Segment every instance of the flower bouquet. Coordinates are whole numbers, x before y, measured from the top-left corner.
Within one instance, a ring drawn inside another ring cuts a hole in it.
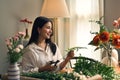
[[[99,24],[100,28],[99,32],[92,32],[92,34],[96,34],[95,35],[92,41],[90,41],[89,45],[91,45],[96,46],[95,51],[99,49],[104,49],[107,53],[108,57],[110,61],[110,65],[111,63],[112,50],[115,48],[120,48],[120,36],[118,32],[118,26],[120,26],[120,19],[114,21],[113,24],[114,30],[108,30],[104,24],[103,24],[101,20],[102,20],[103,17],[102,17],[97,21],[90,20],[92,21],[90,22],[94,22],[98,24]]]
[[[23,45],[21,43],[23,38],[25,34],[26,33],[20,32],[18,32],[15,36],[11,37],[8,39],[6,39],[6,44],[8,49],[8,53],[6,54],[8,54],[8,58],[9,62],[14,64],[15,63],[20,59],[23,54],[22,52],[23,48]]]
[[[113,26],[116,26],[113,28],[116,28],[112,31],[108,30],[103,23],[101,23],[102,16],[99,21],[95,21],[96,23],[100,25],[100,29],[99,32],[94,32],[91,34],[96,34],[93,39],[89,44],[98,47],[94,50],[100,49],[98,48],[103,48],[107,49],[112,47],[116,48],[120,48],[120,36],[117,29],[115,29],[119,27],[117,26],[120,25],[120,20],[118,24],[117,22],[119,21],[116,22],[116,19],[113,23]]]

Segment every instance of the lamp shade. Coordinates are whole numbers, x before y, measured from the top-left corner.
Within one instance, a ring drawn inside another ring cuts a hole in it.
[[[51,18],[56,17],[69,17],[69,13],[65,0],[44,0],[43,6],[41,12],[42,13],[39,15],[44,16]]]

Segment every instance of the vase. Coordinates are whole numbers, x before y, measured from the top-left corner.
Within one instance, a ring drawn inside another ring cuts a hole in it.
[[[10,64],[8,68],[8,80],[20,80],[20,70],[17,63],[12,63],[14,64]]]
[[[25,31],[25,35],[24,39],[28,39],[29,37],[28,28],[26,28]]]
[[[117,67],[118,65],[118,53],[116,49],[111,49],[108,51],[107,49],[106,52],[102,53],[105,54],[101,62],[104,64],[105,64],[112,67]]]

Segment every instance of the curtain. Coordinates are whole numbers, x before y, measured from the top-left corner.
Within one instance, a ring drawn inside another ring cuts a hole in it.
[[[92,40],[92,39],[94,35],[89,32],[94,32],[99,31],[99,25],[95,24],[97,23],[92,23],[88,21],[92,19],[97,20],[102,16],[103,16],[103,0],[67,0],[67,3],[70,11],[71,17],[69,19],[65,19],[65,24],[64,31],[65,29],[64,34],[65,34],[64,38],[65,44],[65,48],[69,48],[78,46],[81,47],[85,47],[88,49],[81,49],[75,53],[75,56],[79,56],[80,55],[92,58],[99,60],[101,59],[101,55],[99,50],[95,51],[93,50],[96,48],[90,45],[87,44]]]

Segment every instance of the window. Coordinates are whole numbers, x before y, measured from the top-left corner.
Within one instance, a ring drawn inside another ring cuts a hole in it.
[[[97,24],[89,22],[89,20],[93,19],[98,20],[102,15],[103,17],[103,0],[70,0],[68,2],[70,1],[70,3],[69,7],[71,15],[69,25],[70,23],[69,28],[69,37],[70,41],[65,43],[69,44],[68,48],[69,47],[74,47],[76,46],[87,47],[87,49],[81,49],[76,55],[77,57],[80,53],[83,56],[89,57],[99,60],[101,59],[101,56],[100,51],[96,51],[94,52],[95,47],[93,47],[90,45],[87,44],[92,40],[92,38],[94,35],[90,33],[90,31],[94,32],[99,30],[99,26]]]

